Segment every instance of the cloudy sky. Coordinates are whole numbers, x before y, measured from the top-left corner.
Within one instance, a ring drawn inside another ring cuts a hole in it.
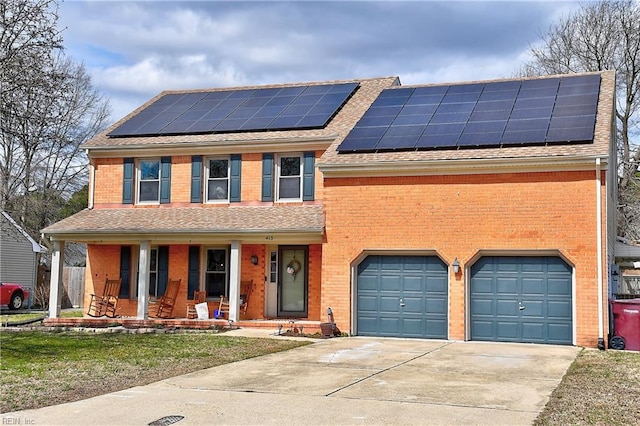
[[[66,0],[59,9],[59,24],[62,29],[67,53],[87,67],[97,88],[111,100],[114,121],[119,119],[161,91],[172,89],[204,88],[388,76],[399,76],[403,84],[446,82],[511,77],[527,58],[527,51],[556,20],[580,6],[574,1],[343,1],[228,1],[90,1]]]

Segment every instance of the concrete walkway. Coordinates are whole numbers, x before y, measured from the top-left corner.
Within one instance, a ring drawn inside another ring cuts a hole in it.
[[[3,424],[64,425],[147,425],[162,418],[154,425],[167,425],[177,420],[177,426],[234,424],[239,425],[299,425],[370,424],[391,425],[444,424],[532,424],[578,352],[580,348],[559,346],[353,337],[323,340],[305,347],[221,366],[77,402],[1,415]]]

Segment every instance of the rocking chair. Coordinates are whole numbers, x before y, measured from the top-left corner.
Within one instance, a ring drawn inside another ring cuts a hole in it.
[[[177,280],[169,280],[167,287],[163,296],[158,300],[157,305],[157,309],[156,313],[154,317],[159,318],[168,319],[173,318],[173,311],[181,282],[181,278]]]
[[[241,281],[240,294],[239,315],[246,315],[247,310],[250,296],[253,288],[253,280],[248,281]],[[218,309],[218,315],[222,316],[226,315],[228,319],[229,307],[229,299],[225,298],[223,294],[220,297],[220,303]]]
[[[207,295],[207,291],[194,291],[193,300],[187,301],[187,319],[194,319],[198,317],[197,311],[195,305],[206,302]]]
[[[92,294],[90,295],[91,297],[88,310],[87,315],[94,317],[98,317],[107,316],[112,318],[116,317],[116,309],[118,301],[122,280],[121,278],[111,280],[106,278],[106,280],[102,295]]]

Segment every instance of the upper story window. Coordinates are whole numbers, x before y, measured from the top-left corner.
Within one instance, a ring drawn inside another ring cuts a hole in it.
[[[171,157],[162,157],[160,158],[147,158],[135,160],[132,158],[124,158],[123,165],[122,200],[123,204],[132,204],[136,203],[145,204],[171,203]]]
[[[283,155],[278,158],[277,169],[278,182],[277,187],[277,200],[302,200],[301,190],[302,186],[303,166],[302,155]]]
[[[229,187],[230,163],[228,158],[209,158],[206,164],[206,175],[207,183],[205,187],[206,192],[205,197],[207,202],[229,202]]]
[[[160,159],[146,159],[138,161],[138,168],[137,201],[140,203],[159,203],[160,199],[160,186],[161,174]]]

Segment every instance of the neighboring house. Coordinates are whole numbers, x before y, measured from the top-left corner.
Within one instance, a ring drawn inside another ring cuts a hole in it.
[[[0,225],[1,229],[0,238],[0,282],[20,284],[28,289],[31,295],[29,300],[25,301],[25,306],[30,306],[33,301],[33,296],[35,293],[37,278],[37,268],[39,260],[39,254],[47,250],[36,242],[27,232],[22,229],[8,213],[2,211],[0,215]]]
[[[196,91],[163,92],[83,146],[90,157],[90,208],[42,230],[53,241],[52,306],[56,306],[64,242],[73,241],[87,243],[86,295],[100,291],[107,277],[124,279],[117,313],[141,320],[147,318],[150,298],[162,295],[168,279],[182,279],[177,316],[185,316],[186,302],[197,288],[206,290],[212,309],[220,295],[231,298],[230,318],[239,321],[240,281],[253,280],[254,288],[246,319],[265,319],[325,321],[330,307],[340,330],[359,335],[526,342],[597,346],[607,333],[607,282],[615,238],[615,215],[614,72],[565,76],[403,87],[396,77]],[[51,309],[53,323],[59,313]]]

